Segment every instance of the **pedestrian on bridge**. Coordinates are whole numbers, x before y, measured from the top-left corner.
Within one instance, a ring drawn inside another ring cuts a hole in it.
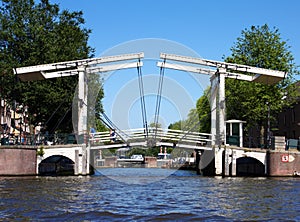
[[[110,134],[110,138],[112,143],[114,143],[116,140],[116,134],[115,129],[111,129]]]
[[[93,143],[94,141],[94,139],[96,131],[95,128],[91,127],[90,128],[90,137],[92,141]]]

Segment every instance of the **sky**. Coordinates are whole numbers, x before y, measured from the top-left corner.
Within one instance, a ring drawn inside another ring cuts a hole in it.
[[[221,1],[215,0],[206,1],[200,0],[153,0],[149,1],[141,0],[50,0],[50,2],[59,4],[60,9],[67,9],[71,11],[83,11],[83,16],[85,20],[85,27],[92,30],[89,41],[89,45],[96,49],[95,57],[115,52],[124,52],[124,47],[132,50],[132,46],[127,42],[132,41],[138,42],[142,39],[154,39],[154,52],[163,43],[167,43],[171,47],[179,48],[179,51],[187,50],[189,55],[195,55],[206,59],[222,61],[222,58],[230,55],[230,49],[241,35],[242,30],[248,29],[252,26],[268,24],[269,26],[278,28],[282,38],[289,45],[296,64],[300,65],[300,30],[299,26],[300,16],[300,1],[296,0],[281,1],[277,0],[254,0],[250,1],[234,0]],[[132,87],[138,84],[136,71],[132,71],[111,75],[104,84],[105,92],[104,107],[107,114],[123,128],[129,128],[142,127],[141,115],[138,111],[140,107],[138,95],[131,92],[139,89]],[[164,85],[160,119],[162,125],[167,126],[174,121],[186,119],[188,110],[195,107],[196,101],[203,93],[207,79],[193,76],[187,77],[182,74],[166,70],[165,77],[166,86]],[[159,69],[153,70],[151,65],[142,69],[146,77],[144,82],[145,88],[145,100],[150,122],[153,120],[158,83]],[[178,90],[174,98],[168,93],[174,84]],[[144,44],[150,51],[153,43],[151,40]],[[132,94],[130,102],[125,95],[130,95]],[[119,119],[127,119],[123,123]],[[128,78],[123,77],[126,73]],[[147,57],[150,61],[152,58]]]

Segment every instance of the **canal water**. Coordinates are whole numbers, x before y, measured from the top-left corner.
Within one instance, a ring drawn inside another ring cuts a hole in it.
[[[0,221],[28,220],[33,221],[300,221],[300,178],[237,178],[203,177],[189,171],[175,171],[162,169],[120,168],[118,169],[102,169],[93,176],[83,177],[0,177]]]

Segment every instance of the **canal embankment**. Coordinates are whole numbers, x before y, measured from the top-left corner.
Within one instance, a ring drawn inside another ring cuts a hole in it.
[[[21,176],[36,175],[37,154],[37,150],[36,147],[30,146],[0,146],[0,175],[3,176]]]

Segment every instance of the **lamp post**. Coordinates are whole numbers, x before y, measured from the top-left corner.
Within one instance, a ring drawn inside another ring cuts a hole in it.
[[[18,142],[21,146],[22,144],[22,138],[23,130],[22,132],[23,118],[23,105],[19,105],[17,109],[16,110],[18,114],[19,122],[19,138]]]
[[[268,107],[267,122],[267,147],[269,150],[271,141],[270,134],[270,104],[271,103],[267,102],[266,103]]]
[[[24,107],[24,142],[26,145],[27,141],[26,139],[27,129],[26,130],[27,126],[26,128],[27,124],[28,111],[28,107],[26,104]]]

